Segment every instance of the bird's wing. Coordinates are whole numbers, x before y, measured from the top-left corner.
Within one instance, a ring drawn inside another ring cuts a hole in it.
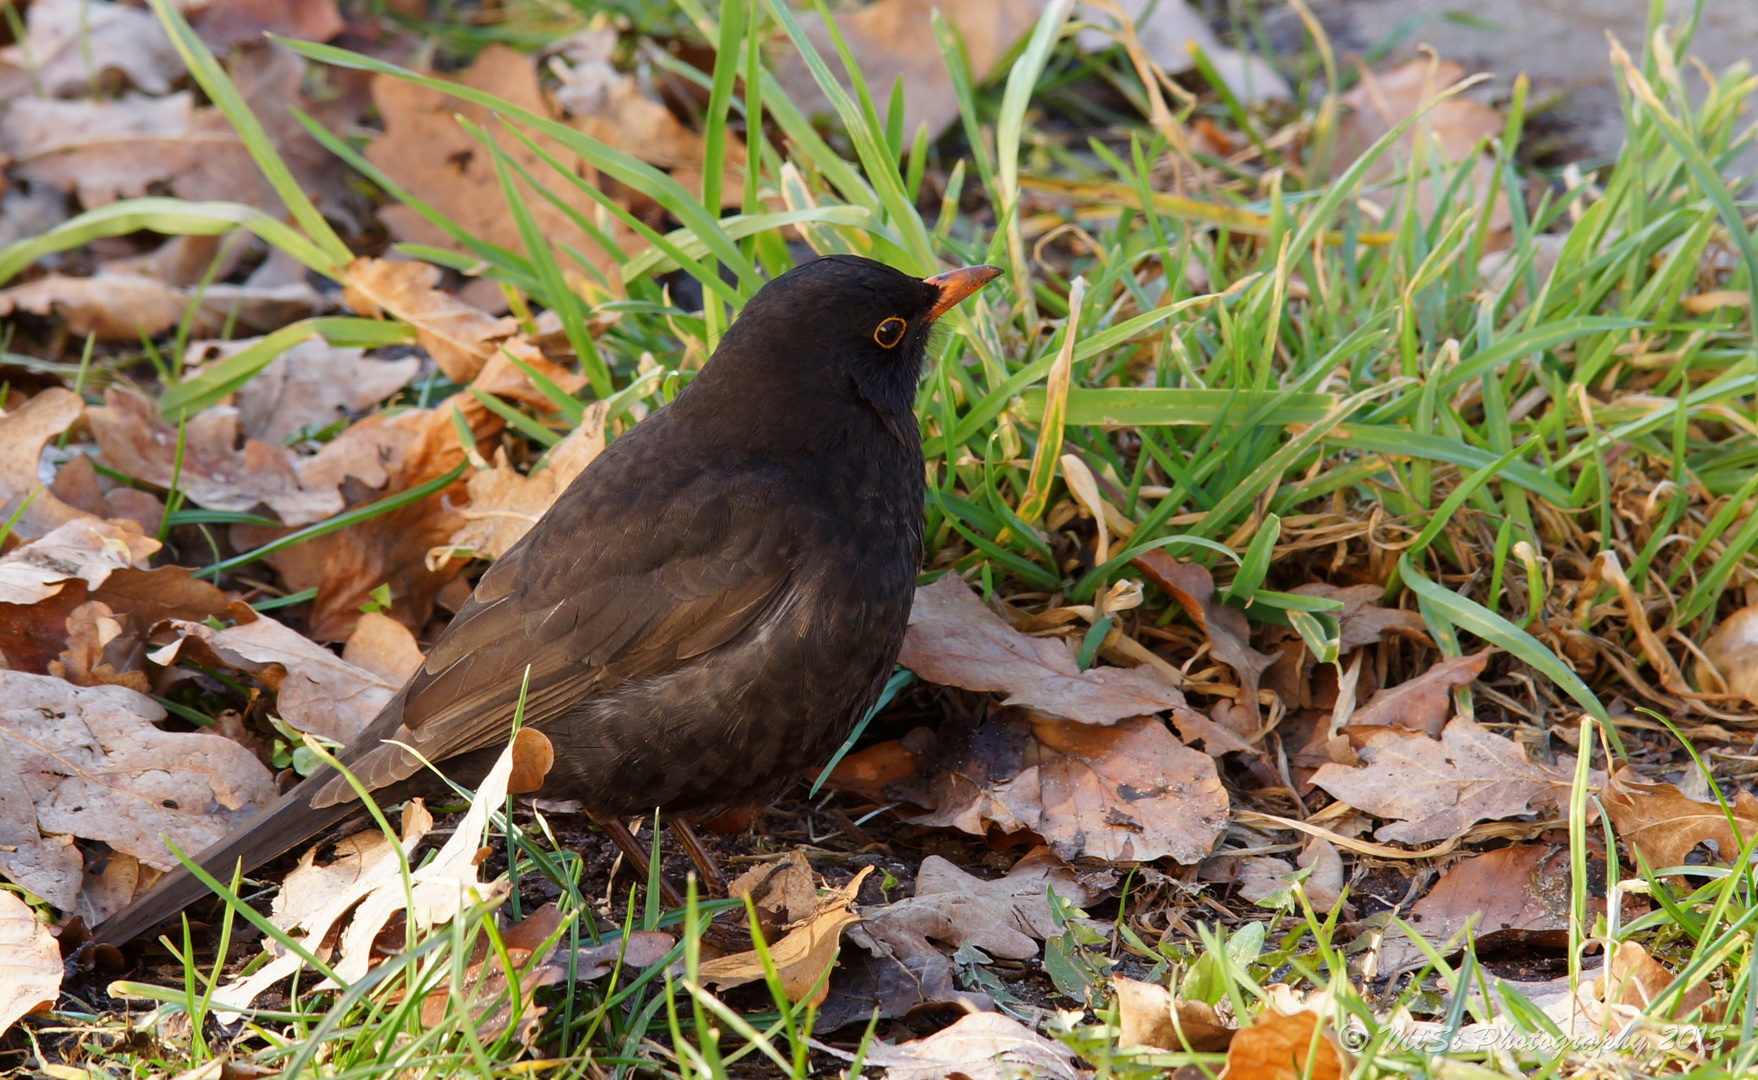
[[[491,567],[406,688],[399,721],[372,725],[346,759],[369,790],[412,776],[421,762],[392,739],[434,762],[505,741],[528,670],[523,723],[540,727],[580,700],[630,679],[659,674],[731,640],[754,621],[792,573],[795,541],[803,526],[773,474],[700,470],[650,477],[641,484],[618,483],[624,474],[640,471],[608,460],[595,477],[589,468],[526,537]],[[319,806],[353,797],[339,777],[312,803]]]

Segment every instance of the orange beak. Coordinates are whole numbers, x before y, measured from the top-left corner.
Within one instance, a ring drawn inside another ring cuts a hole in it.
[[[934,320],[1003,273],[1003,269],[988,265],[974,265],[953,270],[924,279],[925,283],[936,287],[939,291],[939,298],[928,313],[928,320]]]

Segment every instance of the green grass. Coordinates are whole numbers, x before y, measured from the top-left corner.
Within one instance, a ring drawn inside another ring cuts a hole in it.
[[[860,252],[920,274],[981,260],[1008,274],[953,315],[916,402],[929,463],[928,570],[1085,601],[1131,573],[1129,559],[1156,546],[1208,564],[1249,619],[1295,625],[1320,656],[1335,645],[1336,623],[1284,591],[1317,575],[1300,542],[1329,523],[1374,521],[1345,542],[1344,561],[1420,612],[1445,652],[1462,652],[1461,635],[1498,646],[1537,677],[1554,718],[1587,714],[1580,737],[1605,743],[1600,765],[1623,752],[1612,693],[1672,710],[1677,700],[1628,684],[1608,662],[1564,660],[1568,632],[1596,634],[1610,655],[1637,651],[1609,585],[1582,596],[1587,559],[1610,547],[1669,632],[1699,643],[1747,594],[1757,563],[1758,357],[1748,308],[1691,313],[1679,298],[1716,288],[1758,295],[1758,251],[1726,171],[1740,148],[1740,104],[1758,83],[1741,70],[1687,96],[1679,73],[1688,43],[1619,63],[1628,143],[1584,205],[1539,183],[1536,200],[1516,199],[1500,284],[1481,276],[1491,192],[1470,192],[1471,168],[1418,163],[1438,193],[1432,214],[1362,180],[1394,132],[1331,184],[1288,155],[1275,184],[1224,170],[1197,196],[1154,191],[1149,167],[1169,146],[1150,123],[1082,145],[1038,131],[1032,109],[1097,75],[1151,114],[1153,95],[1122,56],[1076,57],[1056,6],[992,86],[974,85],[950,28],[935,25],[957,89],[966,156],[940,175],[986,209],[921,196],[926,148],[889,121],[882,87],[837,87],[787,5],[729,0],[717,11],[681,0],[682,19],[718,52],[704,118],[710,160],[743,131],[752,168],[737,216],[719,217],[719,168],[701,193],[566,126],[448,82],[331,46],[286,42],[313,61],[396,76],[496,110],[499,119],[473,132],[491,153],[522,234],[522,252],[489,245],[402,193],[363,161],[358,146],[312,130],[388,194],[427,216],[470,251],[465,257],[413,246],[406,253],[486,275],[559,315],[596,398],[617,396],[616,415],[665,402],[764,279],[791,266],[784,228],[822,252]],[[1352,981],[1334,921],[1317,917],[1297,890],[1252,923],[1204,928],[1200,942],[1148,945],[1122,921],[1104,944],[1063,940],[1070,971],[1100,972],[1124,955],[1208,1000],[1255,1012],[1273,980],[1333,989],[1333,1022],[1365,1031],[1357,1075],[1576,1075],[1564,1057],[1482,1055],[1440,1064],[1395,1043],[1375,1015],[1444,987],[1454,1027],[1504,1008],[1470,951],[1378,999]],[[681,926],[685,975],[633,974],[558,992],[541,1037],[548,1075],[744,1075],[748,1069],[807,1076],[809,1017],[776,992],[774,1013],[739,1016],[694,985],[698,925],[713,905],[638,913],[631,898],[622,927]],[[238,1051],[264,1066],[334,1076],[531,1074],[505,1038],[483,1045],[455,1006],[437,1026],[418,1023],[421,995],[457,979],[488,918],[476,911],[338,995],[309,994],[251,1017]],[[290,210],[291,225],[242,206],[148,198],[116,202],[0,252],[0,281],[52,252],[127,233],[218,234],[240,226],[342,283],[352,254],[295,184],[215,63],[166,0],[151,0],[206,95],[224,110]],[[1754,880],[1744,859],[1740,870],[1639,868],[1635,878],[1660,907],[1614,930],[1669,958],[1686,982],[1711,980],[1726,1000],[1722,1053],[1686,1063],[1691,1077],[1737,1076],[1754,1066]],[[297,324],[185,381],[168,372],[159,401],[173,421],[224,397],[290,344],[315,334],[342,345],[410,340],[397,323],[328,317]],[[597,274],[581,253],[552,248],[532,225],[514,174],[589,230],[596,205],[644,237],[648,250],[614,256],[603,302],[570,289],[564,273]],[[1055,464],[1064,452],[1083,458],[1134,531],[1101,566],[1078,560],[1046,525],[1068,501]],[[660,234],[578,180],[565,161],[529,175],[499,149],[537,134],[653,200],[679,227]],[[1054,1033],[1116,1076],[1147,1076],[1210,1056],[1122,1054],[1102,986],[1092,986],[1091,1012]],[[571,852],[502,823],[519,874],[544,874],[562,889],[570,941],[601,933]],[[757,40],[780,34],[806,55],[842,125],[834,141],[814,129],[762,68]],[[182,1069],[224,1049],[200,1038],[204,996],[219,969],[199,967],[186,940],[187,985],[173,992],[128,988],[196,1019],[189,1041],[128,1060],[134,1074]],[[1575,948],[1614,931],[1588,897],[1586,754],[1571,809]],[[1044,223],[1021,214],[1023,193],[1048,187],[1079,193],[1064,220],[1081,238],[1033,256]],[[1525,190],[1515,145],[1525,120],[1517,93],[1503,138],[1489,142],[1498,189]],[[675,308],[653,275],[676,269],[696,279],[708,303],[701,312]],[[301,530],[281,546],[399,506],[431,484]],[[1163,105],[1172,120],[1244,118],[1226,102]],[[1334,97],[1306,101],[1315,143],[1336,120]],[[1511,1023],[1536,1039],[1547,1021],[1514,1005]],[[1171,615],[1166,598],[1152,594],[1131,620]],[[216,578],[269,552],[264,548],[208,567]],[[596,340],[584,328],[610,309],[622,316]],[[1542,267],[1542,237],[1561,235],[1553,269]],[[1718,249],[1734,256],[1719,278],[1703,268]],[[1326,43],[1313,41],[1308,68],[1332,64]],[[540,443],[554,436],[534,421],[513,427]]]

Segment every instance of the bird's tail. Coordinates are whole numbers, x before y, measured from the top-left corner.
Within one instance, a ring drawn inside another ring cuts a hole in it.
[[[235,873],[246,873],[312,838],[361,809],[359,801],[351,800],[315,810],[309,803],[318,786],[312,781],[325,780],[335,774],[326,769],[296,786],[257,815],[191,860],[222,884],[229,885]],[[207,885],[181,865],[167,873],[145,893],[103,922],[93,933],[102,942],[119,945],[148,930],[210,892]]]

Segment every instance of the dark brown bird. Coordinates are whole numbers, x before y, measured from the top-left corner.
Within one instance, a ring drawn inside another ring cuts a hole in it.
[[[530,670],[523,722],[547,735],[555,755],[539,795],[575,799],[604,822],[660,811],[682,820],[770,801],[834,751],[879,694],[900,649],[922,552],[924,464],[913,404],[931,326],[940,315],[1001,272],[974,266],[921,280],[864,257],[832,256],[805,264],[769,282],[750,300],[697,377],[668,404],[616,440],[576,478],[529,533],[488,570],[419,670],[339,758],[381,803],[435,791],[441,783],[405,745],[473,789],[507,742],[522,682]],[[223,881],[293,848],[360,809],[354,790],[327,768],[308,778],[196,859]],[[120,944],[205,895],[199,879],[179,869],[98,929],[99,939]]]

